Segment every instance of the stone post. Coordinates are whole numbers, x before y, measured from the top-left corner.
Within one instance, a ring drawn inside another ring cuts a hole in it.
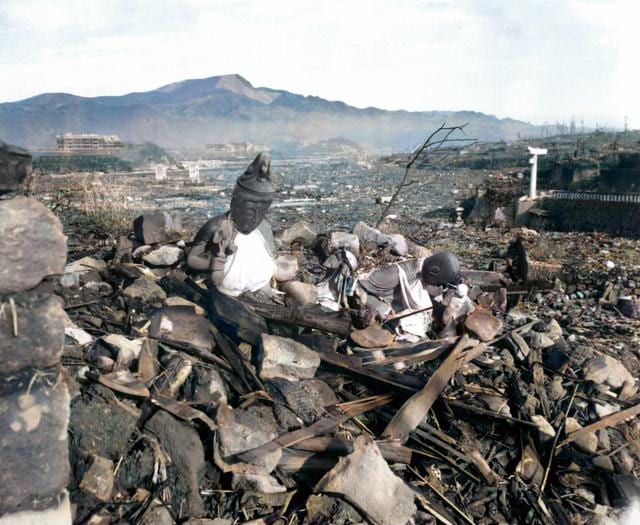
[[[0,525],[70,525],[72,519],[66,486],[69,474],[67,431],[69,416],[69,394],[60,360],[64,342],[64,312],[61,300],[52,294],[51,277],[63,273],[66,260],[66,241],[59,219],[37,200],[24,197],[7,199],[5,195],[0,201]],[[31,175],[31,159],[28,152],[0,143],[0,195],[18,189]]]

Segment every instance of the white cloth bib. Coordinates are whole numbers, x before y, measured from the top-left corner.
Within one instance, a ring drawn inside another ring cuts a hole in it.
[[[260,231],[257,229],[248,234],[237,233],[234,239],[236,251],[228,257],[225,264],[223,281],[217,288],[222,292],[231,296],[237,296],[245,292],[253,292],[259,290],[269,283],[275,271],[276,264],[267,247],[266,241]]]

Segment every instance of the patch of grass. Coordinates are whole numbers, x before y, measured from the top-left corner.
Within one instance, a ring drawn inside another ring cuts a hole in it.
[[[133,208],[133,204],[127,199],[128,195],[121,189],[98,182],[87,183],[83,182],[78,201],[75,208],[89,219],[102,234],[117,236],[130,232],[136,212]]]

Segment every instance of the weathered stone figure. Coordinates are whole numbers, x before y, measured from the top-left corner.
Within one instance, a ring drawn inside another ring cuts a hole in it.
[[[276,268],[274,257],[275,251],[271,227],[264,218],[273,200],[275,190],[271,180],[271,159],[266,153],[260,153],[237,181],[230,203],[230,210],[207,221],[197,233],[187,259],[187,264],[193,271],[210,272],[211,281],[219,290],[228,295],[237,296],[245,292],[254,292],[268,286]]]
[[[426,258],[410,260],[377,269],[365,278],[359,280],[356,292],[360,304],[367,304],[379,317],[384,318],[392,314],[404,314],[429,308],[433,305],[432,298],[441,296],[447,287],[457,286],[461,281],[459,258],[449,252],[440,252]],[[420,336],[424,336],[426,326],[430,325],[431,313],[424,312],[421,316],[414,316],[400,321],[404,330]]]

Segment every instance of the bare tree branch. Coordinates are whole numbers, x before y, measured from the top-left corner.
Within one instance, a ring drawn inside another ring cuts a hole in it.
[[[467,124],[459,126],[448,126],[444,123],[429,135],[413,153],[406,166],[404,175],[387,205],[375,226],[377,228],[387,215],[392,206],[394,205],[401,190],[417,181],[408,181],[409,176],[412,168],[416,164],[415,168],[419,170],[429,165],[435,165],[432,161],[432,157],[436,157],[439,163],[443,161],[450,156],[452,152],[456,152],[475,143],[477,139],[463,138],[451,138],[452,134],[457,131],[465,135],[464,128]],[[449,146],[454,143],[464,143],[461,145]],[[436,137],[443,132],[444,136],[436,139]]]

